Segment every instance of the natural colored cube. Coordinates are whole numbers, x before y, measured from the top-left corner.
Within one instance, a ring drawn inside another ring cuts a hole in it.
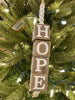
[[[30,90],[33,91],[46,91],[47,89],[48,77],[48,75],[42,74],[43,75],[39,74],[40,75],[36,74],[31,74],[30,86]]]
[[[37,40],[50,40],[50,26],[49,25],[41,24],[36,24],[33,29],[32,37],[32,41]]]
[[[32,63],[31,67],[32,73],[40,75],[38,74],[47,74],[48,76],[49,66],[49,58],[44,57],[46,58],[42,57],[37,57],[33,56],[32,59]]]
[[[44,41],[36,40],[33,44],[33,55],[38,57],[42,56],[40,57],[50,57],[50,53],[51,43],[50,41]]]

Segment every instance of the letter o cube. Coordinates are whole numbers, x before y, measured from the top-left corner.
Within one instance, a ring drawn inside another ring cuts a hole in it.
[[[42,56],[40,57],[50,57],[50,48],[51,44],[50,41],[44,41],[36,40],[33,44],[33,55],[38,57]]]

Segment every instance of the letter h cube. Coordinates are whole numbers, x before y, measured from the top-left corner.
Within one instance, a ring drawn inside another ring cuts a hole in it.
[[[35,40],[50,40],[50,26],[49,25],[41,24],[36,24],[33,29],[32,38],[33,43],[34,41]]]

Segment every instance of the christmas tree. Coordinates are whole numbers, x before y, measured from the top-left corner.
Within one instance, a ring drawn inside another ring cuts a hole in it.
[[[74,33],[75,27],[75,0],[44,0],[46,8],[45,9],[45,22],[43,23],[50,25],[50,32],[51,50],[51,54],[49,64],[48,86],[48,88],[47,92],[41,92],[38,97],[34,98],[32,98],[33,93],[29,91],[30,77],[31,66],[32,50],[32,33],[33,27],[36,22],[38,23],[39,11],[41,0],[4,0],[6,1],[2,0],[0,2],[0,100],[74,100],[75,98],[75,72],[75,63],[74,65],[75,59],[75,31]],[[17,27],[15,29],[14,27],[17,23]]]

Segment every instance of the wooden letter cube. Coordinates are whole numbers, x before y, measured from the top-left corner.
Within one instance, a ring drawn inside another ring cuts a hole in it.
[[[44,57],[46,58],[42,57],[44,58],[41,57],[37,57],[33,56],[32,58],[32,62],[31,69],[32,73],[40,75],[38,74],[47,74],[48,76],[49,66],[49,58]]]
[[[31,91],[46,91],[47,89],[48,77],[48,75],[41,74],[43,75],[39,74],[40,75],[36,74],[31,74],[30,87]]]
[[[50,40],[50,26],[49,25],[41,24],[36,24],[33,29],[32,37],[32,41],[37,40]]]
[[[49,41],[44,41],[36,40],[33,44],[33,55],[38,57],[42,56],[40,57],[50,57],[50,50],[51,42]]]

